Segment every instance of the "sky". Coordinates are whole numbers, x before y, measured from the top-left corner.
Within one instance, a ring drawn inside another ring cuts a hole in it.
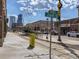
[[[49,9],[58,10],[57,8],[58,0],[7,0],[7,15],[10,16],[16,16],[16,18],[18,14],[22,14],[23,16],[23,22],[24,24],[34,22],[40,20],[46,20],[47,17],[45,17],[45,11],[46,13]],[[78,0],[61,0],[63,7],[62,5],[61,12],[61,20],[64,20],[78,17],[78,12],[76,7],[78,4]]]

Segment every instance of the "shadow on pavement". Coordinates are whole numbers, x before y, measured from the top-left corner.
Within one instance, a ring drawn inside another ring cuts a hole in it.
[[[28,36],[30,34],[26,33],[28,34],[19,34],[19,36]]]
[[[58,43],[56,42],[52,42],[58,44],[59,44],[65,48],[67,50],[78,58],[79,58],[79,55],[75,53],[76,52],[64,43],[62,42]],[[78,45],[78,47],[79,47],[79,46]]]
[[[62,42],[51,42],[62,46],[72,54],[75,55],[78,59],[79,57],[79,55],[75,53],[76,52],[72,49],[76,49],[79,50],[79,47],[78,49],[79,45],[76,45],[66,44]],[[49,42],[50,41],[42,40],[44,39],[36,38],[43,41]],[[20,34],[21,36],[25,36],[27,34]]]
[[[68,47],[71,48],[78,50],[79,50],[79,45],[75,45],[67,44]]]

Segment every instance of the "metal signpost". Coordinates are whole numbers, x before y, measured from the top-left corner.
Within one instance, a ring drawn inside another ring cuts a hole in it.
[[[47,33],[46,38],[48,42],[48,36],[49,30],[48,25],[49,25],[48,21],[48,17],[46,20],[47,20],[47,27],[46,31]]]
[[[49,10],[49,11],[45,13],[46,18],[47,17],[50,17],[51,19],[50,28],[51,26],[50,31],[50,44],[49,55],[49,59],[51,59],[51,47],[52,37],[51,33],[52,35],[52,31],[53,27],[52,29],[53,22],[53,18],[57,18],[58,14],[58,11]]]

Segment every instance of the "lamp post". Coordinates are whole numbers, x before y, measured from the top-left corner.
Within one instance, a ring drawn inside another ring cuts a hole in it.
[[[58,33],[59,31],[58,36],[58,41],[61,41],[61,33],[60,35],[61,31],[61,27],[60,29],[61,25],[61,9],[62,5],[61,0],[58,0],[58,7],[57,5],[58,9],[58,21],[59,19],[58,26]]]

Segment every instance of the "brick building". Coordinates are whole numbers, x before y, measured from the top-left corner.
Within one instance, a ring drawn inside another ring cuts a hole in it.
[[[2,46],[2,41],[3,43],[2,37],[3,39],[6,35],[6,29],[7,31],[6,27],[7,29],[6,22],[6,0],[0,0],[0,46]]]
[[[70,19],[61,21],[61,33],[64,34],[65,34],[70,31],[75,31],[79,32],[79,18],[72,18],[74,19]]]
[[[32,23],[26,24],[26,26],[25,27],[31,30],[40,31],[46,31],[47,29],[50,30],[50,22],[42,20],[38,21]]]
[[[79,32],[79,18],[72,18],[74,19],[70,19],[61,21],[61,34],[65,34],[65,36],[67,32],[71,31],[75,31]],[[38,30],[36,31],[40,30],[43,31],[47,30],[47,27],[49,31],[50,29],[50,20],[49,23],[48,21],[41,20],[39,21],[37,21],[32,23],[26,24],[26,28],[28,28],[32,30]],[[52,26],[54,30],[58,31],[58,22],[54,22],[54,27]],[[47,26],[47,21],[48,23],[48,24]],[[53,24],[52,23],[52,25],[53,25]]]

